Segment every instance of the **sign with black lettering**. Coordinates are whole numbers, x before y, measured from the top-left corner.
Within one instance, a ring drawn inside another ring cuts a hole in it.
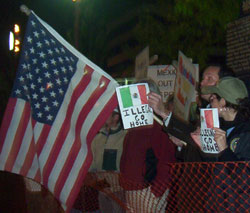
[[[215,127],[219,128],[219,124],[218,109],[216,108],[209,108],[207,109],[200,109],[201,127],[201,141],[202,151],[206,153],[211,153],[216,154],[214,153],[219,153],[219,149],[217,144],[215,140],[214,139],[214,130],[211,128]]]
[[[168,97],[174,93],[175,80],[176,76],[176,71],[173,65],[153,65],[153,66],[149,66],[148,69],[147,77],[150,78],[155,81],[157,85],[160,90],[162,97],[163,102],[166,102]]]
[[[116,88],[116,91],[120,110],[122,118],[124,128],[126,129],[153,124],[153,112],[152,108],[149,107],[148,102],[147,94],[149,93],[149,89],[148,84],[144,83],[139,83],[141,84],[135,84],[123,86]]]

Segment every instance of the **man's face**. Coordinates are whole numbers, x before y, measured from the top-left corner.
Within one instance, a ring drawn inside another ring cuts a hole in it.
[[[216,84],[219,80],[219,69],[221,68],[214,66],[210,66],[206,68],[203,73],[201,84],[200,83],[201,88],[205,86],[212,86],[216,85]],[[205,100],[209,101],[210,95],[211,94],[206,94],[208,95],[201,95],[201,97]]]

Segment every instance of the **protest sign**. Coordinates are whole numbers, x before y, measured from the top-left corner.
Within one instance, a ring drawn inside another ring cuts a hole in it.
[[[176,75],[176,71],[173,65],[154,65],[148,67],[147,77],[153,80],[157,85],[160,90],[162,97],[163,102],[166,102],[169,96],[173,94],[174,92],[175,81]]]
[[[150,125],[153,124],[153,112],[152,108],[149,107],[148,102],[147,94],[149,93],[149,89],[148,84],[144,83],[139,83],[141,84],[135,84],[123,86],[116,88],[116,91],[120,110],[122,118],[124,128],[127,129],[146,125]]]
[[[206,153],[211,153],[216,154],[214,153],[219,153],[219,149],[217,144],[214,139],[214,130],[211,128],[215,127],[219,128],[219,124],[218,109],[216,108],[211,108],[207,109],[200,109],[201,127],[201,143],[202,151]]]
[[[135,78],[138,79],[142,79],[146,77],[147,72],[147,68],[149,65],[149,46],[145,47],[136,57],[135,62]]]
[[[177,77],[176,82],[174,96],[174,113],[179,117],[185,120],[185,121],[189,121],[191,104],[196,101],[196,87],[197,81],[196,79],[198,75],[197,65],[192,64],[191,60],[184,55],[181,51],[179,51],[178,64],[176,79]]]

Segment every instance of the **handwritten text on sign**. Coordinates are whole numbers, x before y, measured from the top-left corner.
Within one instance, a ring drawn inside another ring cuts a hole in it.
[[[201,139],[202,151],[206,153],[219,153],[219,149],[217,144],[215,140],[214,139],[214,130],[211,128],[215,127],[219,128],[219,124],[218,109],[214,108],[210,108],[206,109],[200,109],[201,125]]]
[[[153,124],[153,110],[148,106],[148,102],[147,95],[149,92],[148,84],[142,83],[144,84],[135,84],[124,86],[123,86],[116,88],[116,91],[120,110],[122,118],[124,128],[127,129],[146,125],[150,125]]]

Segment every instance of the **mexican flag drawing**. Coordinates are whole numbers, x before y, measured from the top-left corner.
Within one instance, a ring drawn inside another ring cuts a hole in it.
[[[116,88],[116,90],[118,101],[124,127],[126,129],[132,128],[140,126],[149,125],[153,124],[153,113],[152,109],[148,106],[148,100],[147,95],[149,92],[148,84],[144,83],[139,83],[141,84],[135,84],[123,86]]]

